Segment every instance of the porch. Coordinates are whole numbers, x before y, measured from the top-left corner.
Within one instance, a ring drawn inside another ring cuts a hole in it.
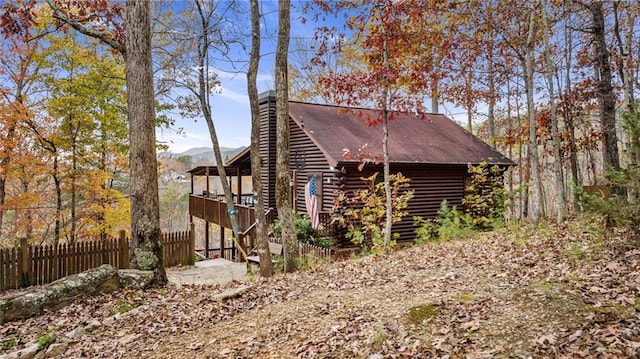
[[[222,189],[221,180],[225,180],[229,183],[232,193],[234,208],[237,212],[238,223],[240,233],[230,233],[236,237],[240,246],[245,250],[250,251],[255,248],[255,211],[251,176],[250,153],[248,147],[228,161],[225,167],[226,179],[221,178],[217,166],[199,166],[189,171],[191,178],[191,191],[189,197],[189,215],[192,223],[194,217],[205,221],[204,236],[204,250],[201,257],[209,258],[213,255],[222,258],[233,260],[237,259],[237,249],[233,241],[229,246],[224,229],[232,229],[228,208]],[[331,214],[327,212],[320,212],[319,217],[322,235],[331,236]],[[277,216],[276,210],[270,207],[275,205],[273,201],[265,203],[267,225],[271,225]],[[212,238],[209,224],[214,224],[220,227],[218,238]],[[211,244],[216,244],[218,241],[218,248],[211,250]],[[265,195],[272,192],[267,189]]]
[[[228,209],[226,201],[222,198],[216,195],[206,195],[190,194],[189,199],[189,216],[199,218],[205,221],[204,240],[204,249],[201,257],[210,258],[216,255],[220,258],[232,260],[238,259],[238,251],[233,241],[230,247],[226,241],[225,229],[232,229],[230,218],[227,211]],[[255,237],[255,209],[252,204],[250,205],[234,203],[234,207],[237,212],[238,223],[240,233],[236,234],[232,233],[237,239],[243,250],[250,250],[255,247],[254,239]],[[209,229],[209,224],[214,224],[220,226],[219,237],[213,239]],[[271,210],[267,210],[267,225],[270,225],[275,220],[275,211]],[[213,249],[210,246],[218,241],[217,249]]]
[[[204,257],[209,258],[213,255],[218,255],[218,257],[233,260],[238,259],[238,252],[234,243],[230,247],[225,245],[226,239],[224,230],[219,231],[219,238],[212,238],[208,229],[208,224],[212,223],[227,229],[231,228],[231,222],[227,211],[228,207],[224,199],[217,196],[211,196],[194,194],[190,194],[189,199],[189,214],[190,216],[202,219],[206,222],[205,232],[205,252],[200,254]],[[240,233],[236,236],[239,243],[245,251],[255,248],[255,208],[253,204],[249,205],[234,203],[234,207],[237,211],[238,222]],[[320,230],[321,235],[325,236],[329,236],[333,235],[331,229],[331,214],[327,212],[320,212],[319,217],[322,230]],[[266,220],[267,226],[271,225],[277,217],[276,211],[272,208],[266,210]],[[217,240],[219,248],[207,250]]]

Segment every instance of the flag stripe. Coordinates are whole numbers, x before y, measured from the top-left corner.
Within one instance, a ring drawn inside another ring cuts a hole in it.
[[[308,213],[310,217],[312,226],[314,229],[318,229],[320,227],[319,218],[319,214],[317,208],[316,178],[313,175],[305,186],[305,205]]]

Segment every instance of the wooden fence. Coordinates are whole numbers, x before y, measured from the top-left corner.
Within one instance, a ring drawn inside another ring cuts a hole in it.
[[[310,244],[301,242],[298,242],[300,256],[306,256],[309,254],[313,253],[316,257],[321,258],[331,258],[331,249],[325,248]],[[270,238],[269,241],[276,243],[283,244],[281,239],[277,238]]]
[[[109,264],[120,269],[128,268],[130,241],[126,236],[124,231],[121,230],[119,238],[109,237],[105,239],[100,239],[78,242],[73,245],[66,244],[37,246],[29,245],[26,239],[22,239],[19,248],[0,249],[0,291],[9,289],[22,288],[32,285],[40,285],[105,264]],[[166,267],[194,262],[195,247],[193,227],[190,231],[163,234],[163,260]]]

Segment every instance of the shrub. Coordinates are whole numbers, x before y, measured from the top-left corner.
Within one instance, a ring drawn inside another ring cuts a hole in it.
[[[48,333],[44,335],[37,338],[36,342],[38,346],[39,349],[41,350],[48,347],[48,346],[56,341],[56,336],[52,333]]]
[[[334,210],[334,221],[347,230],[346,237],[350,239],[354,244],[359,245],[364,249],[376,253],[384,251],[384,237],[380,228],[384,228],[386,217],[386,199],[383,182],[376,183],[378,172],[362,180],[366,183],[366,188],[354,191],[350,194],[343,192],[338,193]],[[406,209],[409,201],[413,196],[413,190],[408,190],[410,179],[400,173],[390,175],[390,181],[392,193],[392,223],[400,222],[408,213]],[[395,240],[392,240],[391,246],[395,246]],[[399,236],[395,233],[394,239]]]
[[[640,167],[635,166],[631,166],[627,169],[608,172],[608,184],[613,187],[614,192],[610,197],[587,193],[582,187],[576,188],[576,192],[583,210],[600,217],[604,228],[604,234],[609,233],[612,228],[619,227],[627,229],[636,240],[640,239],[640,207],[636,196],[640,191]],[[629,192],[629,196],[623,192]]]
[[[319,231],[313,228],[310,217],[306,215],[296,215],[294,221],[294,225],[296,233],[296,237],[299,242],[307,243],[310,244],[325,248],[331,248],[335,243],[335,239],[328,237],[321,237]],[[275,237],[280,238],[282,233],[280,220],[276,219],[270,226],[270,230],[274,235]]]
[[[470,215],[473,227],[479,230],[491,230],[502,224],[504,218],[505,206],[506,192],[502,184],[502,169],[496,165],[489,167],[485,161],[476,166],[469,165],[470,180],[465,189],[466,194],[463,200],[464,209],[466,213]]]
[[[465,214],[457,210],[455,206],[449,207],[445,199],[441,204],[437,218],[433,219],[425,219],[421,217],[414,217],[414,223],[417,227],[415,231],[416,235],[416,243],[421,244],[432,241],[443,240],[461,237],[468,235],[474,232],[473,220],[469,214]]]

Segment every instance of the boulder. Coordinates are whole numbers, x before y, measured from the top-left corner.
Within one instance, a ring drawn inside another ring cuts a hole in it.
[[[25,292],[0,299],[0,324],[11,321],[29,318],[40,314],[46,310],[55,310],[63,307],[80,297],[115,291],[119,288],[117,272],[113,266],[107,265],[102,266],[60,279],[49,284],[39,287],[35,287]]]
[[[48,358],[52,358],[59,357],[66,351],[68,347],[68,343],[54,343],[49,346],[45,353],[45,357]]]
[[[133,269],[122,269],[118,271],[118,279],[120,287],[129,287],[135,289],[143,289],[147,287],[151,282],[154,278],[154,271],[149,271]]]

